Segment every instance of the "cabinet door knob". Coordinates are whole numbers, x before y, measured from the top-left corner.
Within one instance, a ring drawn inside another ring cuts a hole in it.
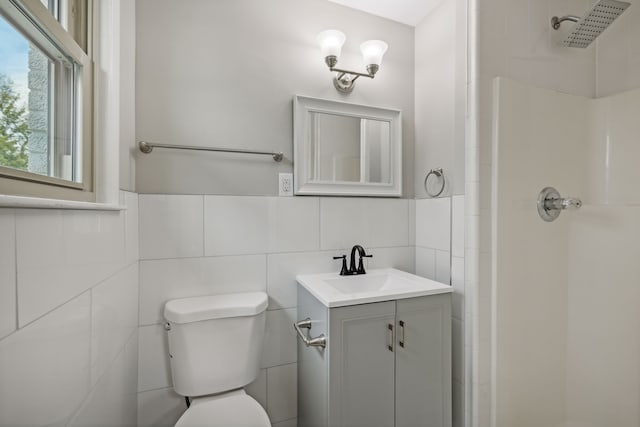
[[[394,351],[394,344],[395,338],[394,340],[393,324],[388,324],[389,335],[390,341],[389,339],[388,350],[392,352]]]
[[[399,321],[399,325],[401,329],[401,338],[399,339],[399,343],[400,347],[404,348],[405,346],[405,322],[401,320]]]

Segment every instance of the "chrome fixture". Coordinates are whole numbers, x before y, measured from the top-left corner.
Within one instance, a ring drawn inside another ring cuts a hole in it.
[[[427,174],[424,181],[424,185],[425,191],[430,197],[434,198],[440,196],[443,192],[445,188],[445,179],[442,168],[437,168],[435,169],[431,169]],[[441,182],[441,186],[439,190],[433,193],[428,189],[428,180],[432,175],[436,176]]]
[[[537,204],[538,213],[543,220],[549,222],[553,221],[558,218],[562,210],[569,209],[574,210],[580,208],[582,204],[581,200],[576,198],[562,198],[557,190],[552,187],[545,187],[540,193],[538,197]]]
[[[339,91],[345,93],[349,93],[353,91],[355,85],[355,81],[360,77],[367,77],[373,79],[380,67],[382,58],[388,47],[384,41],[378,40],[370,40],[365,42],[360,45],[361,52],[366,66],[366,73],[352,71],[336,68],[342,47],[346,39],[345,34],[337,30],[331,29],[320,32],[316,38],[319,45],[326,64],[332,72],[338,73],[333,80],[335,88]]]
[[[150,142],[140,141],[139,144],[139,150],[143,153],[148,154],[152,152],[154,148],[173,149],[204,151],[235,153],[245,154],[266,155],[272,156],[273,160],[280,163],[283,160],[284,156],[282,152],[269,152],[252,150],[236,149],[224,148],[204,147],[180,145],[159,144]]]
[[[586,48],[619,16],[630,6],[630,3],[613,0],[599,0],[593,7],[583,18],[571,15],[560,17],[554,16],[551,20],[551,25],[554,30],[558,30],[563,22],[570,21],[577,24],[566,38],[560,43],[564,46],[582,48]]]
[[[294,328],[299,336],[307,347],[312,346],[326,348],[326,338],[324,334],[319,335],[318,337],[312,338],[308,337],[301,329],[302,328],[310,330],[312,326],[311,318],[307,318],[305,319],[294,323]]]
[[[335,260],[342,259],[342,265],[340,273],[341,276],[366,274],[363,262],[363,258],[372,258],[374,255],[367,255],[365,249],[360,245],[354,245],[351,251],[350,258],[350,265],[347,269],[346,260],[346,255],[336,256],[332,258]],[[359,260],[356,268],[355,254],[357,251],[359,255]]]

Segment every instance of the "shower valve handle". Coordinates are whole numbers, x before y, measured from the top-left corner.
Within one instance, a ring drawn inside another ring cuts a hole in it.
[[[560,214],[562,210],[576,210],[582,206],[582,201],[577,198],[562,198],[557,190],[552,187],[545,187],[540,193],[538,197],[537,204],[538,212],[541,218],[545,221],[550,222],[556,219]]]
[[[581,200],[576,198],[555,198],[551,199],[544,199],[544,210],[559,210],[572,209],[570,210],[581,208],[582,204]]]

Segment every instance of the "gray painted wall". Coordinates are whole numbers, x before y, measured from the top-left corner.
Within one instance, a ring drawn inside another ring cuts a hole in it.
[[[119,115],[119,137],[120,145],[119,172],[120,188],[129,191],[136,191],[135,184],[135,158],[137,150],[136,146],[135,123],[135,52],[135,16],[136,7],[134,2],[124,1],[120,3],[120,21],[121,25],[120,40],[120,75],[119,98],[120,102]]]
[[[465,194],[465,132],[467,77],[466,16],[466,2],[459,0],[447,0],[439,3],[415,29],[415,101],[416,112],[415,147],[415,198],[427,197],[424,186],[425,175],[433,168],[443,168],[447,184],[443,196]]]
[[[403,197],[413,197],[414,71],[414,28],[321,0],[273,0],[266,2],[243,0],[195,1],[141,0],[136,2],[136,139],[165,143],[283,151],[287,159],[278,165],[268,157],[182,151],[156,150],[150,155],[137,154],[136,171],[137,191],[142,193],[276,195],[278,172],[292,171],[292,96],[298,94],[401,109],[403,113],[404,161]],[[348,36],[338,65],[363,71],[359,43],[369,39],[384,39],[390,46],[376,80],[360,79],[351,95],[341,95],[333,88],[332,75],[324,64],[315,40],[317,33],[326,28],[338,28]]]

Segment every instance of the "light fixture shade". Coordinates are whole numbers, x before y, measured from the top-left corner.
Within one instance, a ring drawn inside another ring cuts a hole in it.
[[[316,39],[321,49],[322,55],[324,59],[328,56],[334,56],[338,59],[341,53],[341,49],[346,39],[345,34],[337,30],[330,29],[321,32],[317,35]]]
[[[373,65],[381,66],[383,55],[387,51],[388,45],[384,41],[378,40],[370,40],[361,44],[360,47],[363,56],[364,62],[366,66]]]

